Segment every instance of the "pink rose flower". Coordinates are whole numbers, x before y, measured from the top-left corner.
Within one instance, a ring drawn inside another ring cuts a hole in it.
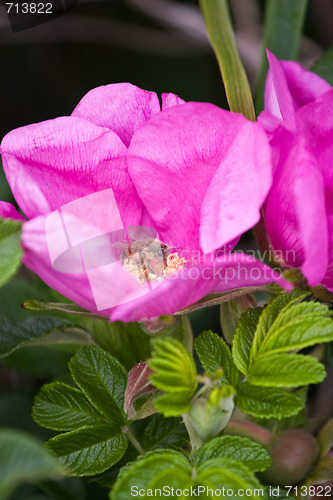
[[[249,256],[229,253],[242,233],[250,228],[259,220],[260,208],[271,186],[271,159],[266,135],[260,124],[250,122],[240,115],[226,111],[208,103],[186,103],[173,94],[162,94],[162,111],[156,93],[147,92],[129,84],[125,83],[95,88],[84,97],[69,117],[62,117],[13,130],[2,140],[1,149],[4,169],[16,201],[28,220],[24,222],[22,238],[25,265],[39,275],[47,284],[89,311],[110,316],[111,320],[135,321],[173,313],[190,305],[210,293],[221,292],[250,285],[262,285],[279,278],[271,269]],[[149,250],[134,254],[126,248],[126,241],[142,240],[140,229],[150,232],[154,240]],[[22,218],[14,208],[3,202],[0,206],[0,216]],[[117,248],[117,240],[123,240],[124,249]]]
[[[268,52],[270,67],[265,90],[265,109],[259,119],[269,134],[273,161],[273,185],[265,206],[265,215],[268,234],[275,251],[280,251],[287,266],[301,268],[311,287],[321,283],[329,289],[333,290],[333,89],[328,83],[313,73],[305,70],[297,63],[277,60],[274,55]]]

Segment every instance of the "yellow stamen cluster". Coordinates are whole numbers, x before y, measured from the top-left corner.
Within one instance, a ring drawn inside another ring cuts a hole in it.
[[[179,256],[177,252],[168,255],[166,262],[166,267],[164,270],[164,276],[167,277],[171,275],[175,274],[180,270],[182,269],[186,262],[187,262],[185,258]]]

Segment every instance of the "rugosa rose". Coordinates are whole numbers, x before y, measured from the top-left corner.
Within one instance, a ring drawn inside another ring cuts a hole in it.
[[[270,67],[265,90],[265,109],[259,118],[270,138],[274,170],[273,185],[265,206],[265,215],[267,231],[274,249],[281,252],[285,262],[288,266],[301,268],[311,287],[321,283],[333,292],[333,89],[328,83],[316,75],[303,69],[298,63],[277,60],[274,55],[268,52]]]
[[[278,277],[270,269],[248,256],[228,253],[241,234],[258,222],[260,208],[271,185],[271,163],[268,142],[261,125],[207,103],[186,103],[173,94],[162,94],[162,112],[157,96],[129,84],[115,84],[94,89],[85,96],[70,116],[22,127],[11,132],[2,140],[1,149],[4,169],[16,201],[28,219],[23,226],[22,241],[25,265],[36,273],[50,286],[88,310],[110,316],[111,320],[133,321],[173,313],[197,301],[209,293],[220,292],[249,285],[262,285]],[[118,248],[117,237],[124,246],[141,239],[140,228],[157,234],[149,250],[137,252]],[[22,217],[10,206],[2,202],[0,209],[3,217]],[[158,253],[165,269],[150,266]]]

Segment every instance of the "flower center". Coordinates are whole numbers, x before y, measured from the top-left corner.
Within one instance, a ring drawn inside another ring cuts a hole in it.
[[[158,240],[145,240],[143,241],[136,241],[128,244],[128,247],[122,252],[120,257],[123,263],[124,269],[128,272],[142,285],[156,281],[160,281],[182,269],[187,260],[179,256],[177,252],[171,252],[168,246]]]

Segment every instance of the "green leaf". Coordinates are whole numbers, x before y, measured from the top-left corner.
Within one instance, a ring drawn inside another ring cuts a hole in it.
[[[95,475],[103,472],[112,466],[120,460],[126,451],[128,443],[127,437],[123,433],[115,431],[107,424],[83,427],[74,431],[58,435],[51,439],[45,444],[45,448],[51,452],[57,457],[60,464],[67,467],[72,475],[80,477]]]
[[[141,442],[143,449],[147,451],[154,450],[161,448],[177,448],[181,449],[188,441],[188,434],[184,424],[180,418],[164,418],[160,413],[152,416],[148,424],[145,428]]]
[[[318,75],[324,79],[333,86],[333,47],[330,47],[325,53],[312,67],[311,70]]]
[[[166,484],[172,486],[178,483],[179,477],[182,481],[186,480],[189,481],[191,477],[191,468],[187,459],[180,453],[173,451],[164,451],[149,452],[140,458],[135,462],[131,463],[122,469],[114,486],[110,494],[110,500],[128,500],[133,491],[143,489],[147,490],[152,487],[161,476]]]
[[[250,308],[255,308],[257,303],[255,298],[253,294],[245,294],[225,302],[220,305],[220,321],[224,339],[225,339],[228,344],[231,344],[236,331],[236,327],[242,313],[247,311]]]
[[[149,358],[151,353],[150,348],[150,342],[151,336],[145,333],[139,323],[124,323],[117,321],[113,323],[96,320],[86,319],[85,322],[90,328],[93,334],[95,341],[121,363],[128,371],[135,365]]]
[[[290,294],[284,293],[281,294],[277,297],[269,304],[265,306],[259,319],[254,336],[250,354],[250,364],[258,353],[265,338],[269,334],[271,327],[273,330],[276,321],[280,313],[288,311],[295,302],[301,300],[306,294],[298,290],[293,290]]]
[[[310,476],[307,477],[306,486],[314,485],[323,484],[329,481],[333,481],[333,457],[329,455],[328,456],[322,457],[319,461],[316,466],[311,472]],[[330,492],[332,490],[329,490],[329,494]]]
[[[251,308],[242,314],[239,321],[238,321],[232,345],[232,356],[235,364],[239,371],[245,375],[247,374],[249,364],[251,348],[255,332],[260,316],[262,312],[262,308],[257,308],[253,309]]]
[[[247,380],[252,385],[271,387],[297,387],[322,382],[325,378],[326,374],[324,365],[318,362],[314,357],[297,354],[274,354],[258,358],[250,368]]]
[[[246,74],[238,52],[233,31],[228,7],[227,0],[200,0],[200,5],[206,24],[207,31],[217,59],[221,72],[228,101],[231,111],[241,113],[250,120],[255,120],[255,116],[251,92]]]
[[[296,414],[303,409],[304,405],[302,401],[297,395],[290,393],[278,388],[269,388],[252,386],[247,382],[245,382],[239,387],[235,402],[239,409],[244,412],[256,417],[269,419],[270,418],[280,419],[284,417],[288,417]]]
[[[22,482],[39,480],[59,473],[60,469],[51,456],[43,449],[41,444],[36,439],[25,433],[10,429],[2,429],[0,432],[0,499],[6,500],[17,485]]]
[[[175,393],[182,393],[186,399],[190,399],[194,393],[197,387],[196,376],[196,367],[192,356],[186,348],[177,340],[165,338],[166,339],[156,339],[153,343],[153,355],[152,359],[148,361],[148,365],[154,372],[151,378],[151,381],[155,387],[166,392]]]
[[[32,415],[35,421],[40,425],[47,428],[60,431],[69,431],[77,429],[81,427],[103,423],[103,418],[89,402],[81,391],[77,389],[60,382],[54,382],[43,386],[35,399]]]
[[[321,456],[324,456],[329,453],[333,446],[333,419],[330,419],[320,431],[318,435],[318,441],[320,448],[320,452]]]
[[[73,379],[83,392],[92,405],[113,423],[120,426],[125,423],[125,415],[123,409],[124,395],[126,387],[127,373],[120,363],[107,352],[101,348],[96,346],[84,346],[78,352],[70,361],[69,366]]]
[[[47,316],[31,316],[17,322],[10,319],[6,319],[0,320],[0,358],[8,355],[18,348],[22,345],[34,339],[36,339],[54,332],[62,331],[73,328],[75,329],[77,325],[74,325],[62,318]]]
[[[62,303],[58,302],[50,302],[43,300],[31,298],[23,302],[23,308],[33,311],[58,311],[62,313],[83,317],[91,319],[96,319],[100,321],[110,321],[106,316],[101,316],[91,312],[87,311],[80,306],[76,304],[69,302]]]
[[[0,218],[0,286],[4,285],[7,282],[16,274],[20,265],[23,253],[20,242],[21,234],[22,222],[11,219],[4,219]]]
[[[190,399],[189,401],[187,391],[178,391],[180,392],[166,393],[159,397],[154,400],[154,407],[158,412],[163,414],[166,418],[173,417],[177,417],[189,411],[191,407]]]
[[[206,443],[198,449],[193,458],[193,465],[199,465],[213,458],[225,458],[235,460],[241,462],[253,472],[266,470],[271,464],[271,459],[266,449],[258,443],[253,441],[249,438],[237,436],[227,436],[217,437]]]
[[[224,486],[225,490],[231,489],[237,495],[233,498],[238,498],[237,492],[242,489],[246,492],[248,490],[252,490],[251,498],[255,500],[262,499],[263,495],[262,491],[263,487],[253,473],[243,464],[237,461],[230,460],[226,458],[213,458],[200,465],[197,470],[197,477],[196,482],[201,485],[208,486],[213,489],[220,489]]]
[[[333,323],[332,318],[316,316],[312,313],[295,318],[279,328],[268,333],[259,351],[259,355],[265,355],[268,353],[275,353],[299,350],[315,344],[329,342],[333,340]]]
[[[129,463],[136,460],[138,452],[129,441],[127,449],[125,453],[121,459],[113,466],[109,469],[98,475],[91,478],[91,482],[96,482],[100,485],[106,488],[110,489],[116,481],[119,474],[120,470],[124,467]]]
[[[268,0],[266,4],[264,26],[263,49],[262,60],[258,84],[256,92],[256,110],[258,115],[263,107],[263,101],[265,82],[268,66],[266,54],[266,48],[273,52],[278,59],[284,59],[291,60],[296,59],[307,5],[307,0]]]
[[[211,459],[192,470],[188,460],[180,453],[169,451],[161,451],[159,452],[150,452],[140,458],[135,462],[123,468],[110,494],[110,500],[126,500],[131,496],[136,496],[140,490],[145,490],[146,498],[155,496],[154,491],[159,487],[163,492],[163,487],[169,487],[171,496],[171,488],[194,491],[196,496],[203,498],[202,494],[207,488],[220,489],[232,489],[236,492],[240,489],[249,490],[261,489],[261,485],[249,469],[239,462],[221,458]],[[258,500],[260,493],[253,491],[251,498]]]
[[[154,334],[160,338],[171,338],[179,341],[188,351],[192,353],[193,349],[193,334],[190,320],[186,314],[179,316],[161,316],[159,319],[162,329]]]
[[[235,387],[238,385],[240,375],[238,370],[235,366],[232,358],[230,349],[223,339],[216,334],[210,331],[206,331],[199,335],[195,341],[195,348],[201,363],[205,371],[213,375],[219,368],[223,368],[225,382]]]

